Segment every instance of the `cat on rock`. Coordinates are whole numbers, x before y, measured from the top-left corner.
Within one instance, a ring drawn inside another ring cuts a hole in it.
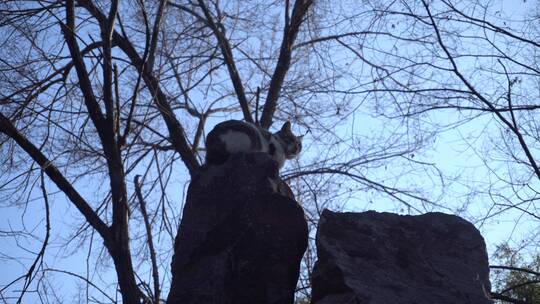
[[[273,133],[255,124],[237,120],[230,120],[219,123],[213,129],[206,138],[206,165],[218,165],[222,164],[232,155],[237,153],[260,152],[266,152],[277,162],[278,168],[282,168],[286,159],[291,159],[296,157],[301,152],[302,146],[302,136],[297,136],[292,133],[290,122],[286,121],[278,132]]]

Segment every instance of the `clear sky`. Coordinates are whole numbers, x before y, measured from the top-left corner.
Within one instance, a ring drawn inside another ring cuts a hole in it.
[[[91,280],[99,283],[110,292],[115,289],[115,275],[109,260],[102,257],[107,254],[101,251],[101,241],[96,234],[91,249],[88,241],[81,245],[76,241],[68,242],[83,222],[79,213],[66,199],[64,195],[57,193],[50,197],[51,205],[52,238],[48,247],[45,262],[46,268],[59,269],[85,275]],[[438,134],[433,147],[415,156],[418,161],[433,163],[448,175],[461,175],[463,181],[484,181],[489,184],[489,174],[482,160],[482,151],[491,143],[489,137],[479,136],[483,134],[490,134],[494,137],[498,136],[498,125],[492,121],[490,117],[485,117]],[[3,207],[0,214],[0,246],[3,254],[17,256],[17,259],[10,259],[6,256],[0,256],[0,287],[23,274],[39,249],[45,233],[44,208],[38,186],[29,205],[17,207]],[[472,221],[485,237],[489,252],[492,253],[497,245],[505,241],[521,242],[523,240],[532,240],[530,232],[538,227],[538,222],[516,210],[508,210],[499,216],[482,220],[482,216],[489,214],[492,201],[485,195],[466,197],[469,184],[456,182],[450,185],[440,202],[441,207],[427,206],[421,211],[433,211],[452,212]],[[380,211],[398,212],[404,214],[410,213],[403,205],[382,195],[369,193],[356,193],[345,206],[346,211],[362,211],[370,209]],[[349,134],[371,136],[376,132],[386,128],[389,133],[392,127],[371,116],[367,113],[358,111],[352,121],[339,127],[340,131]],[[58,290],[60,296],[69,302],[75,296],[76,286],[86,286],[82,281],[61,273],[55,273],[52,288]],[[181,209],[186,177],[184,166],[178,166],[174,182],[168,191],[172,201]],[[535,1],[508,1],[501,2],[499,11],[509,16],[520,16],[524,13],[535,9]],[[107,187],[108,180],[82,180],[77,184],[77,188],[85,197],[99,199],[100,186]],[[398,185],[437,184],[418,171],[388,183]],[[309,132],[306,136],[306,147],[313,147],[313,151],[305,150],[299,161],[306,161],[327,147],[319,145]],[[164,237],[158,241],[162,250],[160,258],[165,266],[169,264],[172,253],[172,246],[170,238]],[[449,111],[440,111],[425,118],[435,122],[452,121],[458,119],[458,115]],[[27,237],[11,238],[8,230],[16,231],[24,229],[42,238]],[[36,302],[36,293],[28,293],[23,304]],[[374,177],[384,176],[384,167],[367,173]],[[151,282],[150,272],[147,270],[139,273],[145,282]],[[47,182],[48,193],[58,192],[54,186]],[[297,133],[304,133],[308,131],[299,126],[292,126]],[[12,293],[5,291],[4,296],[17,295],[16,291]],[[106,261],[99,265],[96,272],[96,261]],[[169,274],[162,269],[160,275],[163,277]],[[168,284],[164,284],[164,295],[167,294]],[[103,300],[98,292],[90,292]],[[471,201],[475,203],[464,208],[465,204]],[[507,193],[509,198],[515,197],[513,193]],[[84,287],[80,296],[84,299]],[[14,301],[3,299],[7,304]],[[493,162],[492,166],[502,166]],[[434,192],[440,191],[434,188]]]

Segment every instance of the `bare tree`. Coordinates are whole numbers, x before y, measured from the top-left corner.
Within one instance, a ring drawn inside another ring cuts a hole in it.
[[[441,135],[448,133],[459,134],[452,139],[463,147],[464,158],[473,158],[469,163],[459,162],[462,168],[455,182],[462,184],[463,204],[461,211],[484,208],[480,203],[486,202],[486,210],[470,218],[480,226],[492,219],[511,219],[528,230],[521,240],[529,250],[537,250],[539,215],[538,205],[540,178],[538,160],[540,139],[538,131],[539,92],[538,81],[539,73],[538,2],[507,5],[503,2],[473,1],[396,1],[392,2],[366,1],[363,9],[350,14],[353,25],[348,32],[340,29],[323,37],[312,39],[309,43],[324,43],[330,46],[341,46],[350,52],[350,60],[357,61],[355,75],[356,85],[353,90],[341,90],[343,94],[354,94],[372,97],[376,112],[390,119],[418,120],[425,130],[431,130]],[[507,302],[520,301],[512,298],[501,299]],[[354,14],[362,15],[363,20],[353,18]]]
[[[436,210],[463,214],[476,204],[474,200],[488,197],[492,206],[477,223],[516,209],[536,222],[539,172],[536,158],[539,135],[535,115],[538,110],[538,29],[527,25],[538,19],[537,15],[508,19],[491,4],[480,2],[374,1],[225,1],[143,0],[119,1],[79,0],[75,1],[11,1],[0,4],[1,45],[0,71],[0,152],[3,158],[0,183],[5,210],[17,210],[22,229],[2,225],[1,239],[27,240],[36,246],[29,263],[24,263],[25,272],[0,288],[0,298],[7,302],[15,289],[18,302],[32,289],[47,303],[62,297],[51,292],[52,274],[68,275],[81,283],[82,301],[121,301],[125,303],[156,302],[167,292],[169,264],[183,199],[182,187],[200,170],[204,152],[204,135],[219,120],[239,118],[271,128],[274,121],[292,120],[297,132],[307,133],[303,156],[281,172],[304,207],[313,236],[319,215],[325,207],[367,209],[380,200],[407,214]],[[481,166],[492,181],[475,180],[440,169],[429,153],[438,152],[436,140],[450,131],[459,132],[468,127],[485,128],[458,140],[480,154]],[[63,245],[79,249],[92,269],[83,273],[49,267],[47,261],[55,230],[71,228]],[[79,214],[66,226],[47,220],[59,213],[66,198]],[[309,274],[316,255],[310,246],[299,286],[299,294],[309,298]],[[43,206],[44,235],[30,229],[40,220],[25,218],[24,207],[34,210],[37,203]],[[19,252],[2,253],[6,260],[16,258]],[[449,199],[466,198],[451,206],[444,203]],[[104,278],[109,265],[116,278]],[[474,142],[480,140],[489,143],[479,149]]]

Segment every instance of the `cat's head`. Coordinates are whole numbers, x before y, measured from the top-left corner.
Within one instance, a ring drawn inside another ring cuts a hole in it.
[[[302,148],[302,136],[296,136],[292,133],[291,129],[291,125],[289,121],[288,121],[283,124],[281,129],[276,134],[280,139],[284,145],[285,155],[287,159],[291,159],[296,157],[301,152]]]

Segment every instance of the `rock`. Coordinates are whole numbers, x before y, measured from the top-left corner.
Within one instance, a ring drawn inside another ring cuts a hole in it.
[[[299,274],[300,262],[307,245],[307,225],[302,208],[295,201],[288,186],[278,178],[277,164],[265,153],[234,154],[224,165],[207,167],[203,172],[192,180],[188,190],[187,199],[175,244],[175,252],[172,263],[172,281],[167,303],[232,303],[293,303],[295,289]]]
[[[324,209],[321,217],[316,238],[318,257],[312,276],[312,303],[317,304],[344,303],[367,304],[477,304],[492,303],[486,295],[490,289],[488,260],[484,240],[476,228],[470,223],[456,216],[439,213],[432,213],[416,216],[403,216],[387,213],[368,212],[360,213],[335,213]]]

